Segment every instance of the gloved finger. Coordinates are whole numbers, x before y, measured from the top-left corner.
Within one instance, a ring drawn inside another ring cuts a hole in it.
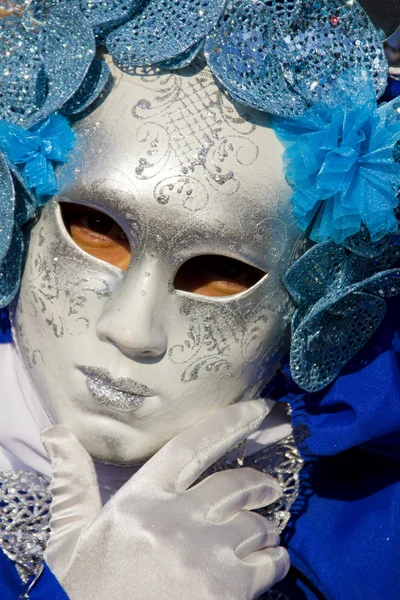
[[[259,427],[269,410],[264,400],[260,399],[235,404],[216,411],[170,441],[151,459],[146,463],[136,475],[134,479],[151,477],[152,481],[157,483],[161,488],[168,491],[181,492],[187,490],[209,466],[239,443]]]
[[[223,525],[223,539],[231,541],[233,547],[236,554],[241,560],[250,554],[265,548],[278,546],[280,542],[280,537],[277,531],[270,521],[256,513],[248,511],[243,511]]]
[[[50,487],[53,498],[51,506],[51,536],[46,551],[46,559],[51,568],[59,574],[62,570],[61,564],[66,558],[62,549],[67,548],[71,549],[75,547],[82,529],[96,517],[100,511],[102,506],[96,475],[92,459],[72,432],[60,425],[57,425],[44,430],[40,435],[52,465],[53,477]]]
[[[249,554],[239,562],[252,570],[252,577],[254,598],[257,598],[286,576],[290,567],[290,561],[289,556],[285,548],[278,546],[279,547],[267,548]]]
[[[269,475],[251,468],[240,468],[227,470],[213,474],[186,492],[196,498],[195,503],[206,510],[205,520],[216,523],[226,520],[240,511],[261,508],[274,502],[282,496],[282,490],[278,482]]]

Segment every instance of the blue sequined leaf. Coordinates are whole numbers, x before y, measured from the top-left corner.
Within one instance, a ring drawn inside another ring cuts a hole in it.
[[[60,3],[49,13],[46,24],[46,31],[44,65],[46,75],[48,82],[48,93],[45,101],[41,109],[27,121],[27,127],[31,127],[62,107],[73,95],[82,83],[92,63],[95,53],[95,41],[93,32],[74,1]]]
[[[165,69],[170,69],[175,70],[184,68],[191,64],[195,58],[200,52],[204,45],[204,41],[202,40],[191,48],[187,51],[179,55],[172,59],[158,63],[158,67]]]
[[[37,110],[44,98],[46,82],[43,71],[43,60],[45,37],[43,28],[39,26],[30,29],[25,27],[18,16],[0,19],[0,63],[1,83],[0,106],[0,118],[15,124],[20,124]]]
[[[386,244],[382,248],[382,255],[371,260],[368,256],[360,256],[330,241],[316,245],[303,255],[289,270],[284,279],[284,283],[295,300],[298,307],[292,321],[291,368],[294,379],[299,386],[310,392],[318,391],[333,381],[343,367],[364,345],[382,321],[386,308],[384,299],[400,293],[400,269],[388,269],[400,258],[400,246],[397,242],[399,236],[389,236]]]
[[[147,0],[81,0],[80,5],[82,12],[92,27],[108,25],[116,25],[121,24],[142,8]]]
[[[234,98],[250,106],[281,116],[297,116],[318,100],[329,94],[343,70],[362,66],[369,69],[376,93],[379,97],[385,89],[388,69],[379,35],[357,2],[346,3],[341,0],[321,0],[315,3],[304,0],[285,0],[267,3],[262,0],[239,0],[228,4],[227,15],[207,38],[205,46],[206,57],[211,70],[231,93]]]
[[[321,390],[334,380],[344,366],[365,344],[380,324],[386,312],[386,304],[383,299],[364,293],[354,293],[342,298],[327,310],[316,313],[310,319],[304,320],[301,324],[292,334],[291,354],[290,358],[292,375],[295,381],[300,387],[309,392],[315,392]]]
[[[348,273],[350,264],[347,259],[347,255],[344,248],[329,241],[314,246],[305,254],[296,261],[287,272],[283,280],[286,287],[296,303],[308,306],[340,288],[343,285],[349,285],[355,283],[356,279],[350,279]]]
[[[14,223],[15,199],[15,195],[13,183],[8,164],[0,152],[0,264],[10,247]]]
[[[184,53],[202,40],[213,29],[224,10],[226,0],[162,0],[156,1],[150,0],[141,13],[117,29],[107,36],[107,47],[115,59],[124,65],[141,66],[153,64],[170,60]]]
[[[98,99],[107,86],[110,79],[110,70],[107,64],[102,60],[94,59],[92,64],[82,84],[78,90],[64,106],[63,105],[62,113],[66,115],[71,115],[78,114],[82,112]]]

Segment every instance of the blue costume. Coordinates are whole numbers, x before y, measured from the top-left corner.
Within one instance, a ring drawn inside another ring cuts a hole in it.
[[[303,392],[293,383],[287,370],[274,380],[274,397],[292,406],[294,433],[305,462],[301,475],[300,495],[291,510],[292,518],[283,535],[283,543],[289,548],[292,566],[288,576],[273,588],[284,593],[291,600],[356,600],[367,597],[397,600],[399,591],[400,546],[398,542],[400,531],[400,409],[398,401],[400,394],[400,346],[399,299],[389,301],[388,312],[384,322],[364,349],[346,366],[341,375],[326,391],[313,394]],[[11,561],[1,554],[1,600],[16,600],[25,589]],[[45,568],[29,596],[30,600],[66,600],[67,596],[49,569]]]
[[[302,14],[309,34],[313,26],[324,53],[337,43],[337,71],[327,69],[327,62],[317,66],[311,61],[308,35],[296,32],[297,45],[277,43],[272,59],[259,26],[259,3],[246,9],[257,26],[253,38],[242,28],[222,20],[226,3],[217,1],[206,26],[201,18],[195,27],[182,29],[179,38],[172,34],[161,46],[149,42],[160,17],[149,2],[125,15],[117,1],[112,20],[99,1],[92,10],[85,2],[73,7],[75,23],[62,34],[74,43],[67,56],[56,50],[47,62],[50,93],[47,98],[42,73],[35,62],[29,63],[29,76],[35,80],[35,93],[26,96],[26,113],[14,121],[11,112],[3,112],[0,123],[0,197],[5,217],[11,215],[9,228],[0,231],[0,302],[5,308],[17,292],[24,253],[21,232],[36,212],[58,188],[53,166],[66,160],[74,142],[66,118],[54,113],[72,116],[86,110],[107,88],[108,68],[94,57],[95,43],[107,43],[110,52],[121,62],[130,62],[125,50],[127,39],[135,51],[135,66],[154,64],[173,69],[187,66],[204,49],[210,68],[237,101],[278,116],[276,130],[286,145],[287,176],[294,189],[293,206],[301,228],[317,245],[287,275],[286,284],[297,304],[292,330],[291,361],[273,381],[271,398],[291,406],[295,441],[304,461],[298,497],[291,510],[292,518],[281,537],[293,564],[288,576],[264,597],[273,600],[357,600],[361,598],[397,600],[400,592],[400,350],[399,295],[400,290],[398,214],[399,161],[395,159],[400,137],[400,122],[393,117],[400,84],[391,78],[378,109],[376,99],[384,90],[387,75],[378,35],[363,13],[356,12],[355,26],[339,2],[325,2],[329,17],[315,26],[322,13]],[[23,583],[10,559],[0,552],[0,599],[67,600],[67,595],[47,566],[30,581]],[[262,80],[266,65],[275,67],[287,52],[300,53],[303,65],[284,78],[282,72],[267,84]],[[53,32],[62,26],[68,9],[62,1],[51,13]],[[0,342],[12,341],[6,309],[0,313]],[[363,37],[353,29],[357,25],[370,42],[354,54],[350,49],[355,39]],[[130,21],[141,27],[142,35],[130,39]],[[243,7],[233,1],[231,10],[239,23]],[[33,3],[36,19],[43,18],[43,6]],[[323,364],[318,357],[332,349],[332,356]],[[379,185],[366,189],[379,170]],[[243,66],[249,61],[253,69],[250,77]],[[293,14],[284,26],[293,29]],[[362,114],[354,130],[350,125]],[[189,10],[187,2],[182,1],[182,10]],[[317,77],[315,87],[307,85]],[[24,42],[32,48],[31,37]]]

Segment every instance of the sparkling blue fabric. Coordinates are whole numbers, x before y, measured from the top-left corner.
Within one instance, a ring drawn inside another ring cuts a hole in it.
[[[18,575],[14,565],[4,554],[0,549],[0,596],[1,600],[20,600],[28,587],[22,583]],[[47,566],[46,566],[38,581],[29,593],[29,600],[69,600],[69,598]]]
[[[70,116],[81,113],[97,101],[98,98],[106,91],[108,86],[111,81],[111,74],[108,65],[102,60],[94,59],[85,79],[74,95],[64,105],[61,112],[65,115]]]
[[[345,368],[336,381],[324,391],[315,394],[303,392],[292,382],[289,371],[275,380],[274,398],[291,404],[295,437],[306,463],[302,475],[301,493],[293,508],[292,520],[283,535],[283,543],[288,545],[295,572],[277,588],[287,591],[289,598],[307,600],[323,597],[329,600],[359,600],[363,598],[398,600],[400,593],[399,567],[400,562],[400,417],[400,301],[397,297],[389,300],[385,319],[368,343]]]
[[[68,0],[60,3],[53,7],[46,16],[43,62],[43,69],[46,76],[46,96],[41,108],[26,120],[26,127],[30,127],[45,119],[53,113],[60,110],[63,106],[76,92],[82,84],[95,56],[95,41],[94,34],[89,24],[83,16],[76,0]]]
[[[106,38],[108,49],[116,60],[126,65],[133,66],[140,66],[158,63],[174,59],[199,43],[217,24],[225,9],[226,0],[175,0],[149,0],[141,12],[109,34]]]
[[[133,15],[137,13],[143,7],[147,0],[101,0],[101,2],[90,0],[80,0],[80,7],[87,21],[94,27],[101,25],[104,26],[118,25],[124,22]]]
[[[53,164],[63,164],[74,145],[74,134],[66,118],[56,114],[50,117],[40,124],[32,128],[28,131],[19,126],[0,120],[0,150],[12,164],[23,166],[23,175],[28,188],[35,190],[37,197],[50,196],[56,194],[58,190]]]
[[[279,116],[296,116],[304,112],[308,107],[329,95],[343,71],[361,66],[369,69],[377,95],[383,93],[386,84],[387,66],[379,36],[364,12],[356,1],[324,0],[313,2],[298,0],[287,0],[266,3],[262,0],[243,0],[228,3],[227,16],[207,38],[205,49],[208,62],[213,72],[223,83],[235,98],[243,103]]]
[[[393,235],[380,247],[354,240],[355,252],[329,241],[316,245],[294,263],[285,276],[284,282],[297,306],[292,321],[290,360],[293,378],[299,386],[308,391],[318,391],[333,381],[343,367],[363,346],[381,323],[386,311],[385,299],[400,293],[400,268],[387,269],[400,257],[400,235]],[[371,259],[371,250],[376,250],[377,255]]]
[[[234,98],[247,105],[281,116],[297,116],[321,98],[329,95],[341,73],[345,70],[361,66],[368,69],[376,93],[379,97],[385,89],[388,69],[379,35],[365,13],[356,1],[344,3],[340,0],[323,0],[311,3],[306,0],[276,0],[267,3],[263,0],[214,0],[173,0],[124,2],[120,0],[81,0],[81,7],[90,22],[102,31],[109,51],[115,59],[127,67],[155,65],[176,70],[190,63],[204,46],[206,59],[212,71]]]
[[[338,243],[361,230],[364,223],[373,241],[379,240],[388,233],[397,231],[398,227],[395,211],[398,205],[397,193],[400,185],[400,165],[396,162],[393,154],[396,143],[400,140],[400,121],[397,111],[399,104],[397,100],[378,107],[372,83],[366,73],[353,74],[349,73],[338,84],[328,101],[319,102],[297,119],[275,121],[275,131],[286,147],[284,158],[286,165],[286,175],[294,190],[292,198],[293,210],[301,229],[307,232],[313,241],[319,242],[331,239]],[[352,84],[357,80],[357,88]]]
[[[8,163],[5,158],[0,152],[0,221],[1,225],[0,230],[0,265],[9,248],[11,241],[14,224],[15,202],[14,187]]]
[[[91,26],[84,17],[76,0],[44,4],[38,0],[32,0],[22,11],[22,15],[14,15],[0,20],[0,46],[3,50],[0,55],[0,71],[2,75],[2,93],[0,99],[0,118],[28,128],[34,125],[62,107],[82,84],[95,55],[95,38]]]

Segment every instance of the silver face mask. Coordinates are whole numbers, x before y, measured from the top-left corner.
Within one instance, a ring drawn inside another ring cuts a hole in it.
[[[286,349],[291,304],[280,278],[304,247],[290,211],[290,189],[285,181],[281,160],[282,148],[264,115],[233,106],[216,85],[207,69],[183,74],[130,75],[116,72],[113,90],[94,112],[76,124],[77,146],[69,163],[58,172],[62,192],[47,205],[33,230],[14,323],[15,340],[31,381],[53,419],[71,429],[95,458],[115,464],[133,464],[143,462],[172,437],[220,407],[255,396],[275,372]],[[125,272],[86,253],[74,243],[63,222],[58,201],[89,205],[111,216],[123,229],[131,246],[131,262]],[[199,255],[223,255],[256,267],[266,273],[252,288],[232,296],[214,298],[178,290],[173,286],[176,273],[185,262]]]

